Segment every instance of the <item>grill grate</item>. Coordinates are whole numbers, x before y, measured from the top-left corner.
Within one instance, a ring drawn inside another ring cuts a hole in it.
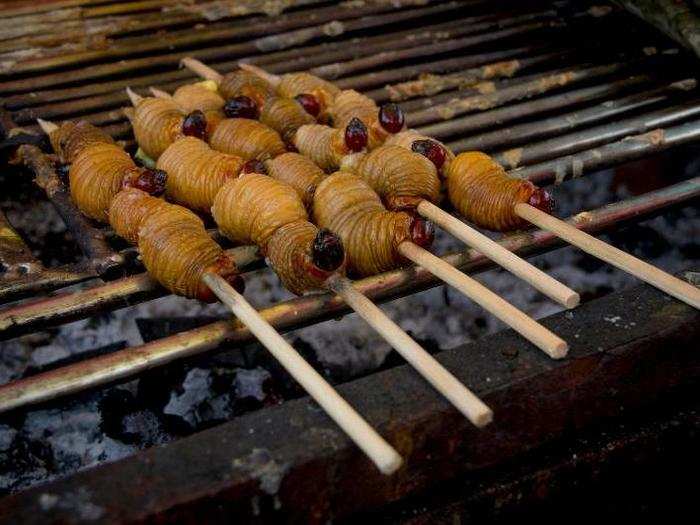
[[[359,89],[379,101],[396,100],[407,110],[407,124],[444,141],[457,152],[476,148],[490,153],[511,170],[511,174],[541,184],[557,184],[618,164],[643,158],[700,140],[700,100],[695,79],[688,73],[696,70],[696,60],[619,9],[578,2],[471,2],[415,0],[333,3],[311,0],[260,2],[183,2],[169,0],[112,4],[105,0],[74,0],[55,10],[49,1],[32,13],[0,9],[0,89],[3,138],[0,151],[16,151],[15,159],[28,168],[75,238],[85,260],[47,269],[37,259],[1,213],[0,259],[0,339],[16,337],[163,296],[166,292],[140,270],[133,248],[114,250],[110,232],[89,222],[75,208],[50,158],[39,149],[45,146],[35,118],[54,120],[81,118],[101,126],[131,149],[135,145],[121,108],[129,103],[123,88],[130,86],[144,95],[149,85],[169,91],[195,79],[189,71],[176,68],[181,58],[191,55],[226,73],[242,59],[277,73],[308,69],[345,87]],[[156,366],[217,348],[224,342],[240,344],[253,340],[246,328],[228,321],[217,321],[188,331],[56,369],[0,389],[0,398],[20,404],[44,401],[89,387],[136,376]],[[570,222],[587,232],[601,232],[687,204],[700,197],[700,177],[569,218]],[[283,332],[349,313],[344,304],[329,294],[316,294],[281,302],[262,310],[264,317]],[[439,284],[431,275],[417,267],[356,281],[357,288],[375,301],[386,301]],[[502,238],[502,245],[526,257],[561,247],[560,241],[548,232],[536,231]],[[444,260],[471,274],[494,267],[485,257],[470,251],[444,256]],[[246,271],[263,265],[254,249],[232,248]],[[59,293],[25,302],[12,301],[55,290]],[[61,289],[83,281],[93,281],[78,292]],[[274,6],[283,12],[259,12]],[[622,25],[627,38],[616,38]]]

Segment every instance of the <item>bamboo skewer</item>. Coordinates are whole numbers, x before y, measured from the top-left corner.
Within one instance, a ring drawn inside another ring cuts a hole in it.
[[[594,256],[622,270],[627,272],[695,308],[700,310],[700,289],[663,271],[658,268],[635,257],[590,235],[579,230],[563,221],[527,204],[521,204],[515,205],[515,211],[517,215],[542,229],[549,231],[589,254]]]
[[[579,304],[580,300],[579,294],[536,267],[473,228],[426,200],[422,200],[417,207],[417,212],[421,215],[430,220],[472,248],[480,252],[501,266],[531,285],[544,294],[568,308],[573,308]]]
[[[403,460],[397,452],[352,408],[314,368],[310,366],[278,332],[248,303],[246,299],[218,274],[208,273],[201,278],[220,301],[228,306],[234,314],[269,351],[283,367],[367,455],[384,474],[391,474],[401,466]],[[56,124],[38,118],[38,125],[48,134],[58,128]],[[129,90],[129,96],[139,96]]]
[[[422,200],[418,206],[416,211],[450,233],[470,247],[479,251],[547,296],[568,308],[572,308],[578,305],[580,301],[579,294],[495,242],[468,225],[447,213],[427,200]],[[182,60],[181,64],[202,78],[220,83],[222,75],[215,70],[198,60],[189,57]],[[280,81],[280,76],[268,73],[263,69],[250,64],[240,63],[241,69],[256,74],[274,86],[278,85]]]
[[[351,281],[344,277],[336,276],[328,280],[327,284],[330,289],[338,294],[343,300],[348,305],[394,348],[405,358],[412,367],[476,426],[482,428],[493,420],[493,411],[461,383],[424,349],[419,345],[378,307],[364,295],[355,289]]]
[[[566,356],[568,349],[568,344],[562,339],[493,292],[478,282],[460,271],[435,255],[411,242],[405,241],[399,245],[398,250],[402,255],[416,264],[424,268],[459,291],[511,327],[554,359],[560,359]]]
[[[256,337],[272,354],[285,369],[365,453],[377,466],[381,472],[388,475],[396,471],[402,465],[402,458],[323,378],[314,368],[310,366],[284,338],[227,282],[217,274],[204,274],[203,279],[220,300],[229,307],[236,317],[249,328]]]

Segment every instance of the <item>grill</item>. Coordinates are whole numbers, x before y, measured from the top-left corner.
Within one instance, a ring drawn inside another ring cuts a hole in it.
[[[307,69],[344,87],[358,89],[380,101],[400,101],[410,126],[447,143],[456,152],[477,149],[489,152],[514,175],[542,185],[558,184],[618,165],[674,151],[689,152],[700,138],[700,101],[694,76],[698,60],[626,12],[610,6],[575,2],[540,3],[412,1],[325,2],[313,0],[238,2],[151,1],[112,3],[102,0],[42,2],[30,8],[4,6],[0,29],[1,150],[12,165],[4,176],[3,185],[24,184],[29,173],[63,220],[82,256],[66,264],[44,265],[0,211],[0,339],[17,338],[161,297],[167,294],[141,269],[134,249],[118,246],[109,230],[97,227],[77,212],[35,120],[83,119],[100,126],[133,150],[136,146],[120,107],[127,105],[126,85],[145,95],[149,86],[170,90],[195,79],[189,71],[177,68],[180,59],[191,55],[226,73],[242,59],[278,73]],[[400,509],[406,498],[470,474],[482,488],[469,498],[461,494],[435,504],[453,514],[466,515],[500,495],[496,468],[573,430],[587,428],[696,382],[698,312],[647,286],[606,295],[543,321],[572,345],[570,360],[550,362],[509,331],[498,332],[465,347],[438,352],[438,360],[493,406],[497,419],[492,429],[473,430],[404,366],[393,365],[345,383],[338,390],[407,458],[407,466],[394,478],[382,478],[310,400],[293,395],[276,406],[254,409],[210,429],[0,500],[0,515],[30,522],[53,518],[65,521],[228,518],[235,517],[324,521],[370,511],[410,522]],[[191,323],[175,322],[176,332],[132,348],[102,350],[99,355],[53,368],[0,388],[0,399],[18,408],[5,416],[10,423],[20,417],[25,403],[63,407],[62,396],[150,375],[206,352],[236,348],[254,340],[246,328],[229,320]],[[587,232],[618,231],[625,225],[691,205],[700,195],[700,178],[688,178],[621,201],[571,216],[568,222]],[[268,305],[260,311],[277,330],[290,331],[349,313],[342,300],[329,294],[313,294]],[[357,289],[377,302],[390,301],[440,284],[421,268],[407,268],[357,281]],[[561,241],[548,232],[536,230],[503,237],[499,243],[524,257],[561,248]],[[492,269],[491,261],[471,249],[442,258],[470,274]],[[264,267],[256,249],[231,248],[248,272]],[[690,269],[682,275],[693,282],[699,277]]]

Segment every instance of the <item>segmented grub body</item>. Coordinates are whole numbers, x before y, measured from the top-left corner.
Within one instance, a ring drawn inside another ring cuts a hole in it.
[[[225,99],[229,99],[240,96],[245,96],[253,100],[259,108],[263,107],[267,99],[275,95],[275,89],[270,83],[253,73],[241,70],[237,70],[223,76],[218,87],[220,93]]]
[[[209,145],[199,139],[192,137],[185,137],[171,144],[158,159],[157,167],[167,172],[168,176],[166,187],[166,195],[169,200],[201,212],[209,213],[215,197],[219,190],[228,180],[238,177],[244,162],[240,157],[213,150]]]
[[[161,155],[166,148],[176,140],[184,136],[182,132],[182,125],[185,115],[178,105],[174,100],[151,97],[147,97],[140,100],[135,106],[131,120],[134,133],[137,142],[146,155],[155,160]]]
[[[345,128],[352,118],[357,117],[365,124],[368,132],[368,149],[372,150],[382,145],[390,135],[380,124],[378,118],[379,108],[375,102],[370,98],[354,90],[344,90],[339,92],[328,109],[328,114],[331,118],[334,127],[339,128]]]
[[[539,189],[528,181],[509,177],[501,166],[484,153],[478,152],[466,152],[458,155],[448,166],[446,172],[447,187],[450,200],[461,215],[478,226],[497,231],[508,231],[526,226],[525,221],[515,214],[514,208],[516,204],[530,202],[551,213],[551,200],[544,190]]]
[[[414,207],[423,199],[433,202],[439,201],[441,185],[434,165],[423,156],[398,146],[391,145],[380,147],[366,154],[360,161],[355,170],[382,198],[389,209],[409,209]]]
[[[347,146],[345,140],[345,133],[343,129],[338,129],[323,125],[317,124],[301,126],[297,131],[294,140],[294,145],[299,152],[310,159],[322,169],[325,171],[331,171],[339,168],[344,157],[353,153]]]
[[[69,121],[63,123],[55,130],[49,134],[49,139],[54,151],[59,157],[60,161],[64,163],[72,163],[79,154],[87,147],[97,143],[108,144],[114,144],[114,140],[107,134],[99,128],[85,121],[79,121],[75,122]]]
[[[298,153],[288,152],[269,160],[265,164],[268,175],[294,188],[305,206],[310,207],[313,202],[313,197],[318,185],[325,177],[325,173],[312,161],[308,158]]]
[[[211,135],[208,142],[215,150],[239,156],[245,160],[257,159],[263,161],[277,156],[285,152],[286,148],[280,136],[271,128],[260,122],[248,119],[236,118],[222,120]]]
[[[281,97],[272,97],[267,100],[265,104],[261,107],[260,117],[260,121],[278,132],[287,145],[293,143],[294,137],[298,129],[304,125],[313,124],[317,121],[294,99]]]
[[[314,202],[313,213],[315,222],[318,226],[330,229],[341,237],[346,253],[349,270],[359,276],[373,275],[395,268],[405,261],[396,248],[403,242],[411,240],[411,227],[413,219],[408,213],[388,211],[383,205],[379,197],[366,182],[357,176],[348,172],[336,172],[323,180],[317,188]]]

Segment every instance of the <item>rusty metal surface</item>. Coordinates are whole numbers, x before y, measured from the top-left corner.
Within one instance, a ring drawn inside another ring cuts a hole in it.
[[[437,483],[494,466],[567,433],[574,432],[596,422],[640,408],[667,390],[697,381],[700,369],[695,345],[700,334],[700,313],[645,285],[587,303],[573,312],[554,315],[543,322],[572,342],[569,359],[554,362],[532,351],[509,330],[472,344],[440,353],[438,359],[493,407],[499,418],[499,426],[481,432],[469,427],[448,405],[418,379],[408,367],[402,366],[339,386],[340,391],[406,458],[406,465],[395,476],[383,477],[307,398],[265,409],[165,446],[152,448],[134,457],[103,466],[0,500],[0,518],[27,523],[112,523],[129,521],[190,522],[233,520],[321,523],[350,516],[410,495]],[[587,333],[585,342],[575,335]]]

